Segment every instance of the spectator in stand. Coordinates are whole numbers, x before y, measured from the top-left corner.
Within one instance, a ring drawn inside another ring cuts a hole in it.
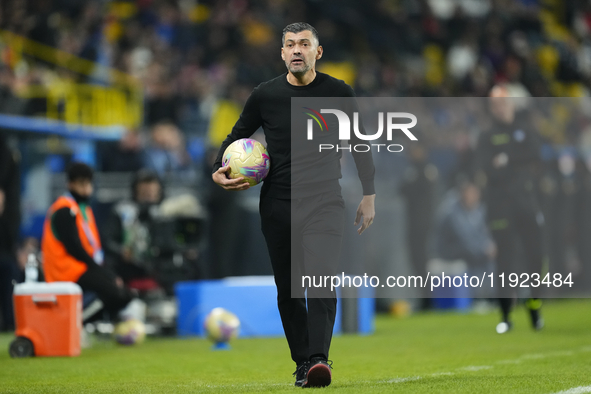
[[[134,130],[128,130],[114,148],[112,144],[107,145],[103,153],[102,168],[104,172],[135,172],[141,169],[144,164],[144,155],[141,137],[139,132]]]
[[[152,142],[151,146],[146,150],[145,159],[145,167],[154,171],[162,178],[173,173],[190,176],[193,171],[191,159],[185,147],[183,137],[177,126],[170,122],[162,122],[153,126],[151,134]]]
[[[435,243],[436,253],[439,258],[450,261],[461,260],[467,264],[470,272],[481,272],[491,268],[496,249],[486,223],[485,209],[481,202],[480,190],[476,184],[467,179],[463,179],[448,200],[444,201],[435,232]]]

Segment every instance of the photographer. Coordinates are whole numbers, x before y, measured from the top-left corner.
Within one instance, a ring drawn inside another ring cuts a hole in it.
[[[132,200],[124,200],[115,205],[105,227],[105,243],[106,261],[128,286],[134,281],[141,286],[156,287],[156,283],[150,280],[151,274],[148,268],[150,257],[150,224],[153,219],[151,211],[157,208],[163,197],[163,188],[159,178],[153,171],[141,170],[136,175],[132,184]],[[143,287],[137,290],[148,290]]]

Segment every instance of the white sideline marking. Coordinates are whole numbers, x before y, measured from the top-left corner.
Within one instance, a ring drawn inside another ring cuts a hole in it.
[[[518,364],[528,360],[537,360],[552,357],[570,356],[575,355],[578,351],[556,351],[543,354],[541,353],[525,354],[515,359],[500,360],[494,363],[498,365],[507,364]],[[591,393],[591,386],[582,386],[553,394],[576,394]],[[478,371],[492,369],[494,366],[484,365],[482,366],[467,366],[456,369],[456,371]],[[422,379],[419,375],[413,377],[397,378],[386,381],[386,383],[400,383]],[[455,375],[454,372],[440,372],[426,375],[432,377]],[[591,352],[591,346],[584,346],[579,349],[580,352]]]
[[[576,394],[591,393],[591,386],[580,386],[573,388],[569,389],[555,393],[556,394]]]
[[[496,362],[496,364],[518,364],[522,362],[522,360],[520,359],[513,359],[509,360],[501,360]]]
[[[428,376],[434,377],[445,376],[450,376],[455,374],[452,372],[441,372],[437,373],[433,373]]]
[[[483,366],[468,366],[460,368],[457,370],[464,371],[476,371],[492,369],[494,367],[485,365]]]
[[[575,352],[573,351],[558,351],[556,352],[551,354],[550,356],[553,357],[570,356],[574,355]]]
[[[551,355],[548,354],[527,354],[522,356],[519,358],[526,360],[531,360],[542,359],[547,357]]]
[[[271,386],[276,387],[280,386],[289,387],[294,384],[282,383],[271,383],[267,384],[263,383],[246,383],[244,384],[230,384],[220,385],[204,384],[203,386],[207,388],[214,389],[227,388],[225,389],[231,388],[258,387],[262,388]],[[193,387],[195,386],[189,385],[182,385],[185,386]]]
[[[387,381],[387,383],[401,383],[411,381],[415,381],[421,379],[421,377],[419,376],[415,376],[413,377],[397,378]]]
[[[559,357],[571,356],[576,355],[577,351],[568,350],[566,351],[556,351],[543,354],[539,353],[531,354],[526,354],[519,357],[515,359],[500,360],[494,363],[499,365],[506,364],[518,364],[528,360],[537,360],[546,358]],[[583,347],[578,350],[581,352],[586,352],[591,351],[591,346],[587,347]]]

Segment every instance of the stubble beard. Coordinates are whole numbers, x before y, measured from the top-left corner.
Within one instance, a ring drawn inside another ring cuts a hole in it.
[[[297,77],[300,77],[306,74],[311,68],[309,64],[307,62],[303,61],[303,66],[299,67],[296,68],[291,66],[291,60],[290,62],[286,64],[288,69],[290,73]]]

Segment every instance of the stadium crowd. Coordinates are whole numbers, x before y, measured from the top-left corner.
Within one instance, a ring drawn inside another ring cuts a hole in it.
[[[8,0],[0,4],[0,28],[102,65],[114,68],[138,78],[144,94],[144,121],[140,127],[128,130],[119,142],[98,143],[96,169],[103,172],[133,172],[147,167],[162,177],[181,174],[188,180],[211,169],[212,156],[239,116],[246,99],[255,86],[284,72],[279,55],[281,29],[290,22],[304,20],[316,27],[325,53],[318,69],[348,82],[360,97],[486,97],[493,84],[506,84],[514,95],[538,97],[588,96],[591,82],[591,3],[583,0],[409,0],[360,2],[355,0],[220,0],[138,1]],[[572,122],[541,128],[544,164],[540,169],[539,191],[548,220],[552,223],[546,236],[550,244],[549,256],[556,266],[591,265],[591,249],[579,236],[591,227],[591,211],[585,202],[591,199],[591,124],[581,115]],[[412,153],[402,164],[420,177],[404,176],[399,193],[409,202],[408,222],[424,224],[413,230],[420,234],[419,260],[428,258],[427,237],[444,193],[457,185],[470,167],[475,145],[472,130],[455,130],[453,122],[443,122],[434,130],[421,130],[424,152]],[[38,100],[24,98],[23,91],[32,86],[45,86],[63,80],[85,83],[109,84],[105,76],[82,76],[40,61],[13,58],[9,41],[0,41],[0,113],[34,115],[44,111]],[[422,209],[411,209],[412,201],[420,200]],[[486,235],[480,234],[485,250],[488,246]],[[214,201],[210,208],[222,216]],[[480,250],[484,259],[491,251]]]
[[[494,83],[505,82],[518,85],[518,90],[536,97],[586,95],[591,75],[591,8],[586,1],[499,0],[379,1],[362,4],[357,1],[254,1],[240,0],[103,2],[89,1],[3,1],[0,26],[4,29],[95,62],[129,73],[140,80],[145,92],[145,127],[164,120],[173,121],[187,134],[209,134],[214,146],[227,132],[226,124],[216,120],[216,113],[235,118],[250,91],[258,84],[283,72],[283,65],[278,60],[280,31],[290,20],[306,20],[317,27],[325,52],[320,69],[341,78],[353,86],[359,96],[474,96],[483,97]],[[24,85],[35,83],[46,84],[57,78],[72,78],[72,74],[54,71],[39,63],[31,67],[12,63],[5,46],[1,84],[4,96],[17,91]]]

